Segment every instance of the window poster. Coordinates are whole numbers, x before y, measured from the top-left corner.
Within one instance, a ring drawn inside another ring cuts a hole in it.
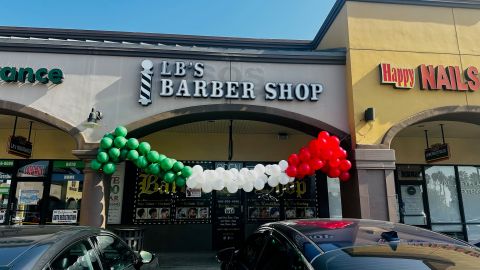
[[[125,164],[124,162],[117,165],[117,169],[115,173],[111,177],[110,192],[110,196],[108,214],[108,224],[121,224],[122,205],[123,199],[123,195],[125,172]]]
[[[297,219],[312,218],[317,217],[317,213],[316,186],[315,187],[316,182],[315,177],[310,177],[302,180],[298,180],[289,185],[287,185],[283,191],[283,204],[284,214],[285,219]]]
[[[135,194],[133,220],[133,224],[168,224],[199,223],[211,223],[211,211],[212,197],[211,193],[206,194],[197,189],[189,189],[186,187],[179,188],[173,183],[169,184],[164,182],[156,176],[152,175],[148,175],[138,170],[135,189]],[[187,162],[182,163],[190,166],[196,164],[201,164],[204,169],[213,168],[213,162]]]

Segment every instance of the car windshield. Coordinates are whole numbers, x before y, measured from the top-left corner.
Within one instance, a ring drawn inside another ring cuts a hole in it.
[[[447,244],[416,243],[404,244],[400,244],[390,243],[390,244],[339,249],[318,256],[313,260],[312,265],[315,270],[325,270],[329,269],[342,270],[369,270],[373,269],[378,270],[446,270],[472,270],[479,269],[480,259],[480,252],[472,248]]]

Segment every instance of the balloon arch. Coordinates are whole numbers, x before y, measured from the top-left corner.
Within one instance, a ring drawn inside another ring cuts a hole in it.
[[[181,162],[152,150],[149,142],[140,142],[135,138],[126,138],[128,131],[124,126],[118,126],[113,133],[108,133],[102,138],[96,159],[91,161],[91,168],[109,175],[114,173],[119,162],[129,160],[146,173],[157,176],[167,183],[174,183],[181,188],[186,185],[190,188],[198,188],[207,193],[213,190],[220,190],[227,188],[228,192],[234,193],[241,189],[250,193],[253,189],[262,190],[267,184],[271,187],[288,184],[296,179],[301,179],[307,176],[314,175],[316,171],[320,170],[332,178],[339,178],[342,182],[350,179],[351,162],[347,158],[347,152],[341,147],[339,138],[331,135],[325,131],[320,132],[317,138],[311,140],[308,145],[300,149],[299,153],[292,153],[287,160],[282,160],[275,164],[268,165],[258,164],[253,169],[243,168],[239,170],[234,168],[227,170],[221,167],[214,170],[204,170],[200,165],[186,166]]]

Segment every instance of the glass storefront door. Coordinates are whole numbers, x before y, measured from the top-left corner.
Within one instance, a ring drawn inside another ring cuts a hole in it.
[[[11,201],[12,205],[10,219],[11,217],[11,224],[22,224],[26,225],[33,224],[41,224],[43,200],[44,182],[42,181],[19,181],[13,184],[13,197]]]

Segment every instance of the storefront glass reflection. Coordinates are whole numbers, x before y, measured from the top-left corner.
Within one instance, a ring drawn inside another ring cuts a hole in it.
[[[480,222],[480,213],[479,209],[480,201],[480,182],[479,167],[469,166],[459,166],[458,168],[459,178],[461,186],[461,190],[465,215],[465,220],[467,223],[474,222]]]
[[[431,218],[431,223],[460,223],[461,221],[458,198],[454,166],[431,166],[429,167],[425,167],[425,174]]]

